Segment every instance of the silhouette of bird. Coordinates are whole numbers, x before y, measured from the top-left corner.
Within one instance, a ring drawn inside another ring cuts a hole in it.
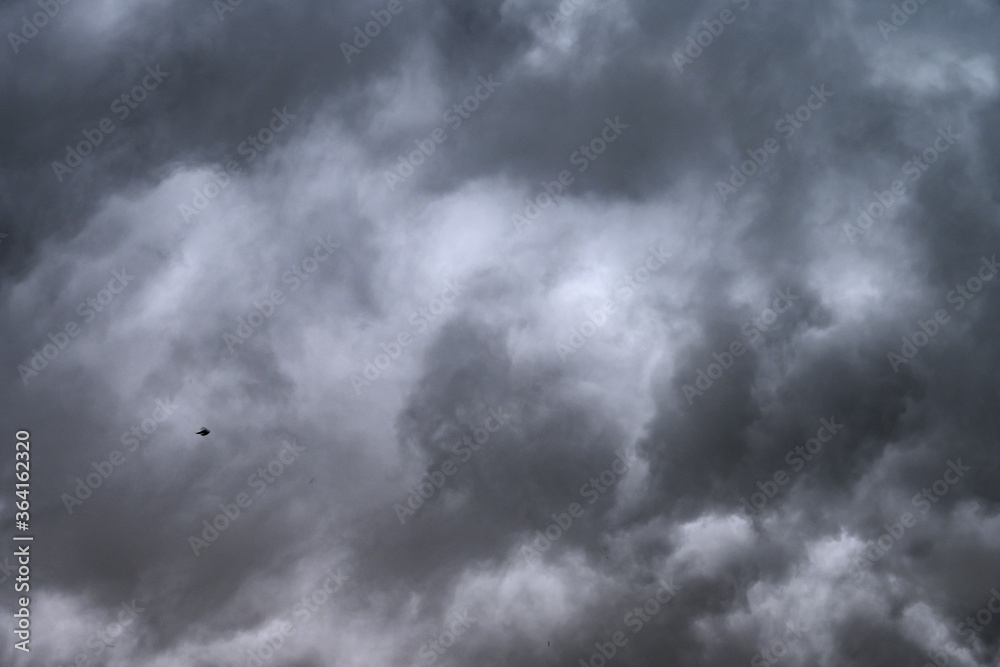
[[[207,436],[210,432],[210,430],[204,427],[201,427],[203,428],[196,432],[196,434],[203,436]]]
[[[311,478],[307,484],[308,485],[315,481],[316,477]]]

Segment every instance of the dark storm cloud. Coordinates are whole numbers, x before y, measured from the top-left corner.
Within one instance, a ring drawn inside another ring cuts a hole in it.
[[[30,657],[0,638],[4,664],[68,664],[82,654],[94,664],[203,665],[268,665],[407,664],[676,664],[993,664],[1000,622],[976,617],[997,587],[996,326],[998,164],[998,12],[996,4],[727,2],[399,2],[65,4],[25,42],[6,37],[1,80],[0,196],[5,424],[32,431],[33,641]],[[87,645],[133,598],[146,607],[110,646]],[[0,12],[3,33],[19,33],[41,5],[16,1]],[[507,416],[477,449],[470,448],[492,411]],[[92,136],[98,145],[74,167],[66,151]],[[346,583],[320,596],[326,569],[340,567]],[[669,256],[663,268],[639,273],[649,252]],[[959,459],[969,469],[953,484],[945,474]],[[557,207],[544,199],[566,173]],[[677,593],[653,606],[660,586]]]

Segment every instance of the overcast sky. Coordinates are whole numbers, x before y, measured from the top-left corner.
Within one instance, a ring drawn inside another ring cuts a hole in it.
[[[271,667],[465,666],[1000,665],[1000,493],[997,329],[1000,324],[1000,7],[995,1],[385,0],[369,1],[13,0],[0,8],[0,364],[2,568],[0,663],[18,666]],[[14,441],[18,429],[31,432],[31,653],[14,648]]]

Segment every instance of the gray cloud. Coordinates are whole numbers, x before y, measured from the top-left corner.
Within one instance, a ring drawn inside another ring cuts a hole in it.
[[[996,3],[865,3],[569,1],[306,3],[81,3],[10,2],[0,12],[6,43],[0,70],[0,277],[4,424],[31,432],[31,654],[16,649],[12,632],[0,635],[0,661],[15,665],[216,665],[491,664],[552,665],[604,664],[996,664],[1000,628],[989,605],[998,586],[996,288],[1000,68]],[[14,456],[0,462],[4,540],[15,534]],[[1,560],[4,614],[17,609],[9,563]],[[510,416],[478,445],[490,409]],[[957,460],[969,469],[959,481],[936,484]],[[269,471],[287,440],[302,452]],[[649,604],[661,586],[677,587],[668,603]],[[144,609],[124,624],[118,613],[134,600]],[[652,247],[664,266],[641,272]],[[402,522],[397,507],[412,498],[418,507]],[[779,313],[775,293],[796,295]],[[475,97],[486,76],[499,85]]]

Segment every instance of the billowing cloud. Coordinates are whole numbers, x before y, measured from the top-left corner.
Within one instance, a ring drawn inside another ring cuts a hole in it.
[[[236,3],[19,0],[1,9],[0,270],[2,405],[8,448],[0,467],[3,540],[30,533],[30,591],[17,593],[14,546],[0,556],[1,609],[10,620],[30,596],[30,645],[11,630],[0,635],[0,663],[16,665],[284,666],[369,665],[995,665],[1000,645],[1000,525],[996,471],[1000,152],[1000,12],[995,2],[680,2],[633,0]],[[30,433],[30,527],[18,525],[14,444],[20,429]]]

